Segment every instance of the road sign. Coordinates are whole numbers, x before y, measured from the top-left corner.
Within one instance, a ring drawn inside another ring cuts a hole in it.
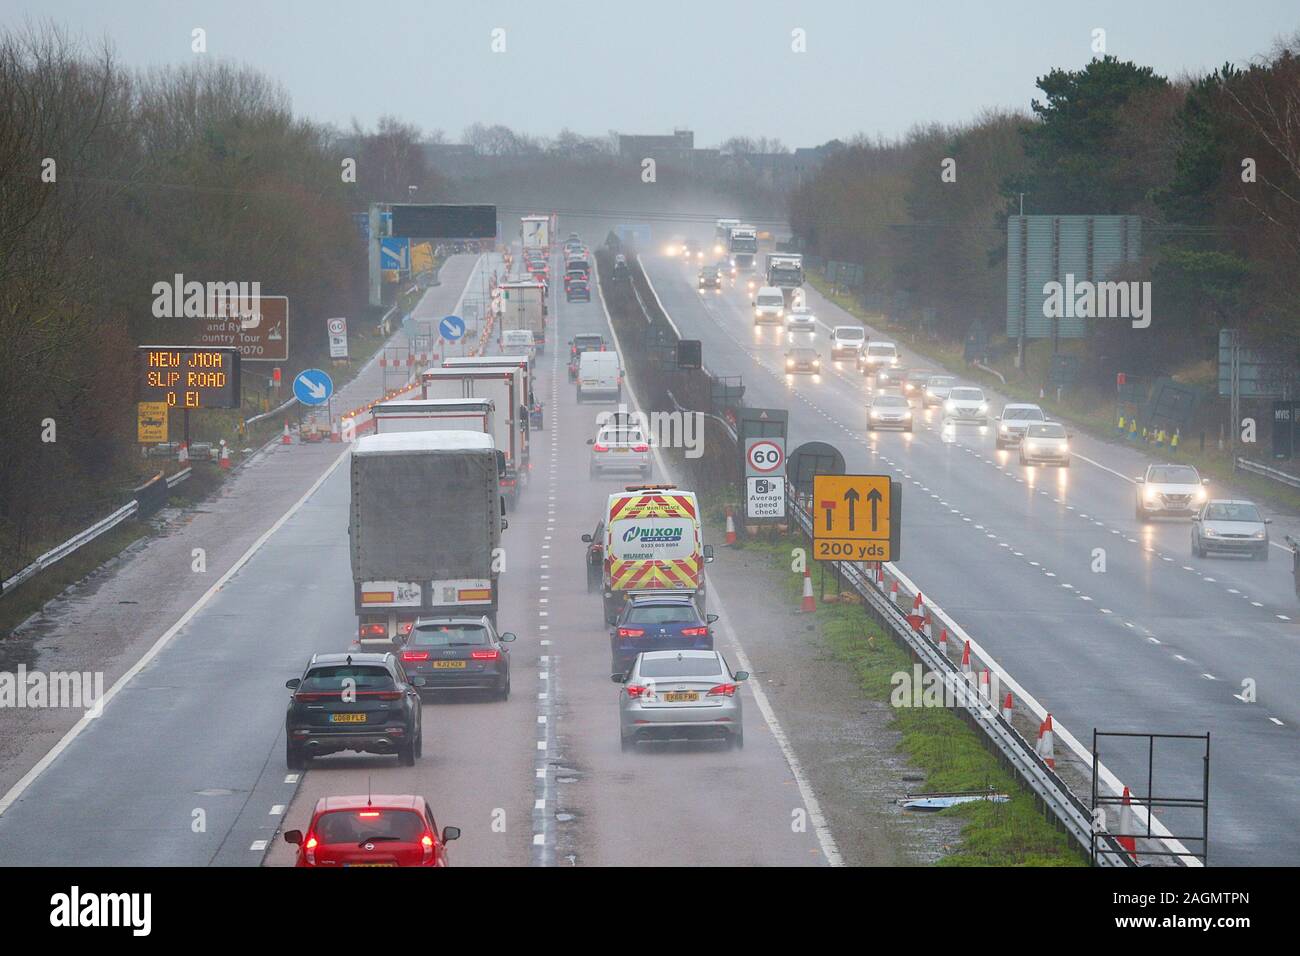
[[[811,502],[814,558],[818,560],[893,561],[898,559],[901,524],[901,485],[890,481],[888,475],[832,475],[820,474],[813,477],[813,494]]]
[[[823,442],[805,442],[789,454],[786,469],[787,477],[793,482],[795,493],[801,496],[808,496],[813,492],[814,475],[843,475],[846,467],[843,454],[833,446]]]
[[[293,389],[295,397],[304,405],[313,406],[321,405],[328,401],[334,387],[331,377],[325,371],[313,368],[302,371],[294,380]]]
[[[785,477],[746,477],[746,519],[781,519],[786,516],[785,503]]]
[[[330,358],[348,358],[347,319],[340,317],[327,319],[327,328],[330,354]]]
[[[425,239],[494,239],[497,233],[497,207],[489,204],[393,204],[391,235]]]
[[[138,409],[137,442],[142,443],[164,443],[168,441],[168,404],[164,402],[138,402]]]
[[[463,318],[453,315],[448,315],[439,322],[439,335],[448,342],[456,342],[465,334],[466,324]]]
[[[216,296],[204,307],[212,310],[203,316],[190,316],[168,320],[180,329],[176,337],[190,347],[232,347],[238,349],[243,361],[286,361],[288,357],[288,301],[286,296],[269,296],[231,297]]]
[[[182,346],[140,346],[139,395],[140,402],[160,402],[167,405],[189,409],[208,408],[237,408],[240,404],[240,354],[236,348],[209,348]]]
[[[408,238],[383,237],[380,240],[380,268],[384,270],[409,271],[410,267],[410,242]]]
[[[746,440],[746,455],[745,460],[746,476],[783,476],[785,467],[785,438],[773,437],[771,438],[750,438]]]

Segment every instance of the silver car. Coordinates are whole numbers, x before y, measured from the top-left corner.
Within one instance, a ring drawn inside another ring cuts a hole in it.
[[[596,438],[587,440],[592,449],[588,473],[593,478],[607,471],[638,471],[644,477],[649,478],[653,469],[651,448],[648,440],[639,427],[621,424],[601,429]]]
[[[813,313],[805,311],[792,311],[786,315],[786,328],[788,332],[804,332],[815,334],[817,326],[817,319]]]
[[[1143,475],[1136,478],[1137,490],[1135,513],[1137,520],[1145,520],[1154,515],[1195,515],[1209,498],[1205,487],[1209,479],[1202,479],[1196,469],[1189,465],[1159,464],[1149,466]]]
[[[1041,422],[1028,425],[1019,446],[1019,456],[1020,464],[1025,465],[1048,463],[1069,467],[1070,457],[1069,434],[1063,424],[1055,422]]]
[[[612,675],[613,682],[619,684],[620,742],[622,751],[631,750],[640,739],[726,739],[731,747],[743,748],[743,709],[740,684],[750,676],[744,671],[732,671],[721,653],[714,650],[645,651],[638,654],[629,671]]]
[[[1268,561],[1270,546],[1267,526],[1272,521],[1263,517],[1254,503],[1243,500],[1209,500],[1192,520],[1191,547],[1194,555],[1205,558],[1210,551],[1251,555],[1253,559]]]
[[[913,414],[907,399],[898,394],[876,394],[868,404],[868,431],[886,427],[895,427],[907,432],[913,432]]]
[[[943,406],[945,418],[956,421],[973,422],[983,425],[987,423],[988,403],[981,388],[976,387],[963,386],[951,388]]]
[[[1030,424],[1043,422],[1047,420],[1041,408],[1034,404],[1006,404],[997,419],[998,424],[995,439],[996,448],[1001,449],[1019,444]]]
[[[924,406],[942,405],[949,396],[952,388],[956,386],[956,378],[949,376],[938,375],[930,377],[925,387],[923,402]]]

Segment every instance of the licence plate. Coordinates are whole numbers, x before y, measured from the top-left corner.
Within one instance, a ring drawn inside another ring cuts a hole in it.
[[[617,453],[627,453],[630,449],[623,447],[617,447],[612,450]]]
[[[696,702],[699,698],[698,692],[669,692],[664,694],[664,698],[666,702]]]
[[[344,866],[349,867],[394,867],[396,864],[384,862],[380,862],[378,863],[345,863]]]
[[[366,713],[333,713],[329,715],[329,721],[333,723],[364,723],[366,720]]]
[[[448,660],[446,661],[435,661],[432,666],[436,669],[466,669],[466,662],[458,660]]]

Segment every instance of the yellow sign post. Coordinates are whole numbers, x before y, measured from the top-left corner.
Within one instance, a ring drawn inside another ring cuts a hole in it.
[[[818,474],[813,477],[813,495],[812,502],[814,559],[828,561],[893,561],[899,558],[901,523],[901,485],[891,482],[888,475],[842,475]]]
[[[165,443],[169,440],[168,417],[168,406],[165,402],[138,402],[138,420],[137,424],[138,442],[142,444]]]

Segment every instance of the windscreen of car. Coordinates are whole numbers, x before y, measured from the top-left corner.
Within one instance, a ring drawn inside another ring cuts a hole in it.
[[[892,408],[899,407],[908,407],[907,401],[903,398],[899,396],[889,395],[877,396],[872,403],[873,407],[888,407]]]
[[[359,691],[392,689],[395,685],[393,677],[385,667],[378,665],[346,664],[322,665],[311,669],[301,683],[300,690],[319,692],[342,691],[348,679],[354,682],[346,685]]]
[[[599,337],[589,337],[577,336],[574,341],[575,347],[580,350],[591,349],[599,349],[603,344],[603,340]]]
[[[629,610],[626,621],[631,624],[654,625],[662,624],[697,623],[699,619],[697,614],[691,606],[683,604],[666,605],[636,606]]]
[[[955,381],[952,377],[940,376],[936,376],[929,379],[928,386],[935,388],[951,387]]]
[[[834,335],[839,339],[854,341],[859,341],[865,338],[865,329],[846,327],[836,327]]]
[[[416,647],[444,647],[470,645],[485,645],[489,642],[487,629],[480,625],[470,624],[446,624],[442,625],[424,625],[413,628],[408,645]]]
[[[802,361],[806,361],[815,360],[818,356],[814,350],[806,348],[794,348],[791,353],[793,358]]]
[[[618,430],[616,431],[602,431],[596,441],[602,444],[639,444],[645,441],[643,434],[638,430]]]
[[[1263,519],[1258,510],[1253,504],[1243,503],[1216,503],[1206,506],[1205,520],[1218,521],[1229,521],[1261,523]]]
[[[1030,407],[1025,406],[1017,407],[1013,407],[1004,408],[1003,417],[1007,419],[1022,421],[1041,421],[1045,418],[1040,408]]]
[[[869,355],[893,356],[895,353],[895,346],[891,344],[868,344],[867,351]]]
[[[1155,483],[1184,484],[1200,484],[1199,474],[1195,469],[1188,466],[1155,466],[1148,470],[1147,481]]]
[[[1065,429],[1063,425],[1059,423],[1042,423],[1029,425],[1026,430],[1026,436],[1030,438],[1067,438]]]
[[[757,305],[766,307],[775,306],[779,307],[784,305],[784,300],[782,296],[776,295],[761,295],[757,297]]]
[[[983,401],[984,397],[982,391],[977,388],[953,388],[950,393],[950,398],[956,401]]]
[[[419,841],[426,828],[421,815],[412,810],[367,809],[327,811],[318,818],[315,828],[315,835],[320,844],[360,844],[372,841],[414,843]]]
[[[698,677],[711,679],[722,675],[723,671],[719,660],[716,656],[706,657],[656,658],[642,661],[638,672],[642,678],[683,678]]]

